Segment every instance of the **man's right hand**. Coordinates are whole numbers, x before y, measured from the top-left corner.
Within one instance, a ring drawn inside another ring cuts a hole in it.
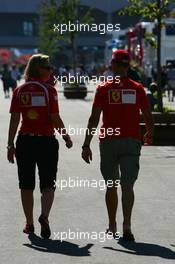
[[[153,141],[153,132],[152,131],[148,131],[144,134],[143,139],[144,145],[152,145]]]
[[[63,135],[63,139],[65,142],[67,148],[71,148],[73,145],[73,143],[69,135],[67,134],[65,135]]]
[[[82,153],[82,157],[85,162],[89,164],[90,162],[91,160],[92,162],[92,152],[90,148],[91,147],[85,147],[84,149],[83,147]]]
[[[150,112],[150,108],[145,108],[147,109],[143,109],[142,111],[146,127],[146,132],[143,137],[144,145],[152,145],[153,140],[154,128],[154,123],[151,111]]]

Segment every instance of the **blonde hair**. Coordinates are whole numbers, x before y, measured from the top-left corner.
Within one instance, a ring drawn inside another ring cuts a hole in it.
[[[27,79],[35,77],[40,77],[39,73],[39,69],[42,65],[46,63],[48,64],[49,62],[49,56],[42,54],[36,54],[31,57],[30,58],[27,64],[24,72],[24,76],[25,80],[29,80]]]

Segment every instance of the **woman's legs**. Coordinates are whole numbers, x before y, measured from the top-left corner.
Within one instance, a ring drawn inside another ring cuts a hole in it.
[[[24,212],[26,219],[26,224],[30,225],[33,224],[33,209],[34,201],[33,194],[33,190],[21,190],[21,199]]]
[[[43,190],[41,197],[41,215],[43,215],[48,218],[49,216],[50,211],[53,203],[54,197],[54,189],[50,188],[47,188]]]

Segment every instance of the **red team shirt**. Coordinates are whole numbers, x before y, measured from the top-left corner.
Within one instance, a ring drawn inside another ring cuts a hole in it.
[[[58,104],[57,93],[55,88],[49,85],[47,85],[41,82],[37,82],[37,80],[32,80],[18,87],[14,91],[10,109],[10,113],[22,113],[22,123],[20,128],[19,133],[28,134],[32,133],[33,134],[37,134],[49,136],[54,135],[54,128],[52,123],[50,119],[50,114],[59,112]]]
[[[149,108],[149,103],[144,89],[142,85],[126,77],[120,79],[120,84],[115,83],[115,81],[111,82],[107,82],[102,84],[97,87],[96,94],[94,100],[93,106],[102,108],[103,114],[103,123],[101,128],[107,131],[108,127],[115,131],[116,127],[120,129],[120,134],[115,132],[109,135],[106,134],[99,138],[102,139],[108,137],[117,137],[121,138],[132,137],[139,140],[141,139],[140,130],[140,110]]]

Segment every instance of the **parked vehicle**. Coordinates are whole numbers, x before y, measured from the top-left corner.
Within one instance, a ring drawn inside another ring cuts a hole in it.
[[[156,28],[157,26],[156,22],[141,22],[137,24],[136,23],[135,27],[129,29],[128,34],[128,49],[130,53],[132,59],[138,62],[140,66],[145,66],[143,65],[149,64],[153,66],[153,68],[156,64],[157,56],[156,54],[157,40]],[[174,42],[175,44],[175,18],[168,18],[164,20],[164,22],[161,33],[161,66],[165,65],[169,62],[175,63]]]

